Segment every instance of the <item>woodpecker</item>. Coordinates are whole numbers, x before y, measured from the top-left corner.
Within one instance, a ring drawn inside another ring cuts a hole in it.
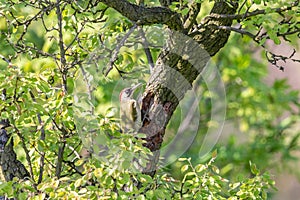
[[[134,99],[133,98],[133,94],[136,89],[142,85],[140,83],[132,87],[123,89],[120,93],[119,97],[120,103],[120,117],[121,121],[120,123],[122,132],[134,131],[138,131],[140,127],[141,121],[141,112],[139,103]]]

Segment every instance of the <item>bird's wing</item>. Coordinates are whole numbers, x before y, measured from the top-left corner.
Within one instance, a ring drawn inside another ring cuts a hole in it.
[[[130,104],[131,108],[130,108],[132,111],[132,115],[131,118],[132,116],[132,121],[135,122],[136,121],[138,117],[137,108],[137,104],[135,100],[131,100]]]

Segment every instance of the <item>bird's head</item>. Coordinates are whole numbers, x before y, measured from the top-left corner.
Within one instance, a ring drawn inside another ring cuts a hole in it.
[[[121,91],[119,96],[119,100],[122,101],[129,99],[131,99],[133,94],[136,89],[142,85],[143,84],[139,83],[138,84],[132,87],[126,88]]]

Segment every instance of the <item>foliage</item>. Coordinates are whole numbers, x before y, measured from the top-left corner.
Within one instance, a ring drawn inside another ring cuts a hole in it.
[[[299,104],[299,91],[292,90],[285,80],[277,80],[270,86],[263,83],[267,73],[266,68],[260,62],[250,58],[246,54],[240,55],[241,51],[236,51],[234,56],[222,60],[222,66],[226,67],[223,74],[224,78],[236,81],[227,82],[228,113],[227,118],[236,122],[239,129],[238,133],[246,134],[248,139],[246,143],[238,141],[240,137],[237,134],[229,139],[229,143],[221,148],[219,152],[224,155],[225,163],[229,159],[236,163],[243,163],[244,168],[247,164],[247,160],[251,160],[257,164],[260,169],[266,170],[271,167],[279,169],[291,161],[295,161],[294,157],[295,153],[299,148],[297,142],[299,135],[299,131],[296,126],[299,122],[298,114]],[[231,173],[236,174],[240,169],[235,168]],[[255,50],[248,49],[250,52]]]
[[[221,176],[218,168],[213,164],[216,157],[216,152],[210,160],[207,164],[199,164],[194,167],[191,163],[191,159],[181,158],[179,162],[182,162],[181,171],[183,176],[183,180],[176,180],[166,173],[160,172],[153,178],[151,176],[139,173],[137,174],[130,174],[125,171],[120,171],[116,170],[112,172],[110,168],[103,163],[99,163],[97,160],[88,162],[84,166],[85,175],[81,177],[64,177],[59,179],[55,178],[48,178],[36,187],[41,192],[35,197],[43,199],[47,197],[64,199],[233,199],[266,199],[269,187],[274,187],[274,182],[267,173],[261,175],[255,165],[250,163],[250,165],[253,175],[252,177],[238,182],[231,182]],[[0,196],[5,194],[9,197],[18,197],[18,199],[23,199],[34,198],[34,190],[31,186],[32,182],[15,179],[9,182],[3,183],[2,182]],[[141,182],[139,186],[136,185],[137,181]],[[128,191],[124,191],[126,187]]]
[[[208,113],[211,109],[210,98],[205,85],[201,86],[205,92],[199,106],[203,114],[199,136],[185,156],[193,159],[181,158],[169,168],[174,170],[160,169],[154,177],[141,173],[132,173],[132,161],[138,153],[140,164],[144,162],[151,153],[143,145],[142,136],[120,134],[117,114],[113,108],[119,103],[110,97],[118,79],[123,78],[142,82],[147,80],[149,75],[147,59],[139,43],[134,43],[134,39],[129,39],[124,47],[114,56],[119,44],[133,26],[133,22],[98,1],[11,1],[0,1],[0,54],[4,58],[0,63],[0,86],[1,92],[5,90],[5,97],[1,97],[1,119],[9,119],[12,126],[7,129],[14,142],[14,147],[18,154],[18,159],[22,161],[30,172],[32,179],[26,180],[15,179],[0,184],[0,195],[22,199],[50,198],[73,199],[194,199],[266,199],[267,194],[274,185],[272,178],[268,173],[260,173],[256,166],[264,172],[283,161],[287,164],[294,159],[293,152],[299,149],[298,139],[300,134],[290,130],[299,120],[299,114],[293,107],[299,108],[299,94],[289,88],[284,80],[276,81],[272,86],[268,86],[262,81],[266,74],[265,64],[255,60],[250,56],[254,53],[253,40],[269,55],[268,60],[281,69],[281,65],[273,59],[278,58],[267,49],[266,43],[270,38],[276,45],[285,40],[294,45],[298,36],[289,33],[299,30],[299,7],[276,13],[274,9],[289,6],[292,1],[252,1],[248,1],[240,8],[240,12],[251,12],[262,8],[264,4],[269,3],[265,15],[257,15],[252,18],[239,19],[242,29],[232,30],[238,32],[247,28],[249,38],[233,35],[223,50],[214,58],[221,71],[222,78],[225,84],[228,104],[227,119],[236,123],[236,132],[247,135],[246,142],[238,143],[239,138],[235,134],[218,146],[218,158],[215,153],[204,160],[198,158],[197,150],[211,121]],[[107,139],[105,144],[113,154],[98,157],[94,154],[83,157],[79,152],[101,150],[84,146],[74,119],[78,116],[73,111],[75,80],[80,71],[89,70],[83,67],[95,57],[95,60],[104,63],[96,69],[104,73],[112,72],[107,76],[99,77],[99,87],[94,89],[95,99],[94,106],[98,117],[95,122],[98,131],[106,134]],[[160,52],[161,44],[156,42],[163,36],[159,31],[162,25],[152,25],[146,36],[153,46],[151,52],[155,61]],[[181,1],[181,4],[173,3],[169,8],[183,15],[187,15],[190,7],[189,1]],[[170,128],[176,129],[179,124],[175,115]],[[159,1],[149,0],[145,4],[158,7]],[[133,38],[141,40],[138,31],[133,31]],[[207,1],[202,6],[209,9],[210,5]],[[290,115],[281,121],[285,113]],[[288,55],[281,60],[293,58]],[[278,160],[272,158],[279,155]]]
[[[277,80],[270,85],[265,84],[265,79],[267,75],[267,65],[260,60],[253,59],[253,53],[261,50],[256,47],[251,45],[251,41],[236,34],[234,34],[231,39],[220,53],[214,58],[221,71],[226,90],[227,110],[226,122],[231,128],[228,136],[222,136],[218,146],[219,155],[217,160],[217,164],[221,169],[222,174],[236,179],[250,173],[250,169],[248,164],[249,160],[253,161],[260,169],[264,171],[272,169],[276,171],[289,168],[293,173],[299,175],[297,171],[293,166],[298,159],[296,155],[299,150],[299,143],[298,139],[300,134],[298,126],[299,122],[299,91],[291,89],[286,80]],[[204,118],[201,124],[203,127],[194,143],[185,155],[191,157],[195,160],[198,151],[209,124],[207,120],[209,116]],[[204,97],[206,99],[200,102],[200,107],[204,116],[211,109],[210,96]],[[249,44],[242,46],[235,46],[240,43]],[[227,52],[231,52],[229,57]],[[201,87],[205,88],[205,84]]]

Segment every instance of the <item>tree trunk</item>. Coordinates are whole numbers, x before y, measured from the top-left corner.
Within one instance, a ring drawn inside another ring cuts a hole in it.
[[[2,171],[2,173],[6,181],[10,181],[15,177],[16,177],[20,179],[24,179],[26,177],[30,177],[29,173],[25,167],[17,158],[16,154],[13,149],[13,139],[12,137],[9,141],[9,137],[7,134],[5,129],[0,129],[1,146],[0,157],[0,164]]]
[[[210,56],[215,55],[226,43],[230,34],[229,31],[217,29],[216,26],[232,26],[232,19],[221,19],[206,17],[197,29],[188,31],[191,33],[182,36],[184,31],[180,32],[175,32],[171,31],[170,37],[168,43],[159,56],[152,74],[146,88],[142,102],[142,113],[143,125],[139,132],[145,133],[147,137],[145,146],[149,148],[155,155],[150,159],[148,166],[144,169],[144,173],[154,176],[156,170],[159,156],[159,150],[163,141],[166,127],[173,113],[187,91],[192,88],[192,84],[201,72],[209,60]],[[231,5],[225,2],[216,2],[211,12],[217,14],[234,14],[237,8],[237,4]],[[182,37],[184,37],[184,42],[182,42]],[[187,59],[184,55],[187,55]]]

